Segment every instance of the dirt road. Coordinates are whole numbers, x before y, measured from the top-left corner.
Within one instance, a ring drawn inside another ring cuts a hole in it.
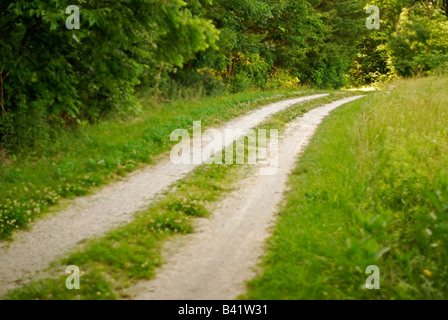
[[[167,159],[160,163],[135,172],[119,182],[106,186],[93,195],[76,199],[64,210],[35,222],[30,231],[17,232],[12,243],[8,245],[4,243],[0,243],[0,296],[8,290],[26,283],[28,278],[32,276],[37,276],[39,272],[45,269],[51,262],[74,248],[86,239],[101,235],[117,225],[131,221],[135,212],[146,208],[156,196],[160,194],[176,181],[184,177],[198,165],[176,165]],[[254,127],[265,120],[270,116],[289,107],[294,104],[327,96],[322,94],[286,100],[268,105],[236,119],[217,129],[223,133],[227,130],[239,129],[243,131],[240,136],[247,130]],[[238,139],[239,135],[233,138]]]
[[[217,209],[209,219],[200,219],[196,233],[183,237],[183,244],[175,254],[171,255],[159,270],[154,280],[140,283],[128,291],[137,299],[180,299],[184,300],[215,299],[234,299],[245,291],[245,282],[255,275],[254,268],[263,252],[263,246],[269,235],[269,227],[274,220],[278,205],[286,188],[287,179],[296,162],[299,155],[307,145],[321,121],[334,109],[344,104],[362,97],[358,96],[340,100],[312,110],[288,125],[284,137],[279,146],[279,169],[274,176],[261,176],[256,173],[252,176],[240,182],[239,187],[228,197],[219,204]],[[167,246],[173,245],[167,242]]]

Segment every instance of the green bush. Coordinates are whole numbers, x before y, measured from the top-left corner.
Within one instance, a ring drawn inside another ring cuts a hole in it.
[[[6,0],[1,3],[0,18],[0,46],[3,52],[0,56],[1,102],[2,112],[0,124],[0,148],[12,148],[16,151],[42,144],[49,144],[54,129],[88,120],[93,122],[110,112],[130,113],[139,107],[134,94],[134,87],[140,84],[142,79],[153,87],[158,88],[161,74],[175,67],[180,67],[187,61],[193,58],[195,53],[213,46],[217,39],[216,29],[208,20],[192,15],[185,2],[178,0],[170,1],[170,6],[162,1],[152,0],[148,1],[132,0],[126,2],[114,1],[107,2],[96,0],[86,2],[82,0],[68,1],[16,1]],[[65,11],[69,5],[77,5],[80,9],[80,29],[68,30],[65,25],[68,16]]]
[[[427,75],[438,68],[448,63],[448,17],[441,11],[436,9],[429,15],[425,12],[423,13],[416,9],[412,10],[404,8],[401,14],[396,31],[389,42],[393,64],[400,75],[404,76],[423,75]]]

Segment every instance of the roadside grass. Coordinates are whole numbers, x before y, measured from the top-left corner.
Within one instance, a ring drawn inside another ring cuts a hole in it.
[[[339,108],[324,121],[302,157],[289,181],[290,186],[273,235],[268,242],[267,251],[260,274],[248,283],[248,292],[240,298],[250,299],[448,299],[448,83],[446,77],[396,81],[388,90]],[[374,264],[380,269],[380,289],[366,290],[366,267]]]
[[[96,124],[84,126],[70,132],[61,132],[60,136],[52,144],[38,147],[33,152],[14,156],[0,162],[0,240],[9,240],[14,230],[26,227],[31,221],[43,215],[63,199],[84,195],[90,192],[95,188],[154,161],[161,154],[170,149],[173,143],[169,141],[170,133],[177,128],[192,128],[192,121],[202,121],[204,128],[218,125],[263,105],[291,97],[313,94],[320,91],[305,89],[290,91],[273,91],[269,92],[253,91],[217,97],[193,98],[160,105],[147,98],[142,100],[143,110],[139,117],[116,118]]]
[[[213,205],[231,190],[234,183],[250,173],[254,166],[233,164],[223,165],[201,165],[191,174],[174,185],[165,195],[146,210],[135,215],[135,219],[129,224],[111,231],[103,237],[95,240],[90,240],[81,248],[76,250],[61,261],[56,261],[47,273],[55,276],[35,281],[28,285],[9,292],[6,296],[7,299],[65,299],[106,299],[129,298],[125,290],[138,281],[151,279],[162,262],[161,252],[163,243],[172,236],[194,232],[194,218],[209,216],[213,210]],[[295,105],[273,116],[257,128],[283,130],[284,125],[309,110],[335,100],[356,94],[351,92],[334,91],[330,96]],[[68,265],[77,265],[81,271],[81,290],[67,290],[65,284],[68,275],[63,274]]]

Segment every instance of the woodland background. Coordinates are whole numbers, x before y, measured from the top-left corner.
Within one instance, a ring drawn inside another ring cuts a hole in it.
[[[446,68],[448,61],[448,38],[447,1],[395,0],[184,0],[113,0],[109,1],[89,0],[52,0],[18,1],[0,0],[0,146],[3,156],[50,143],[58,132],[90,122],[96,122],[110,114],[134,114],[140,111],[139,95],[152,95],[163,101],[191,95],[216,95],[258,88],[265,90],[302,85],[321,88],[357,87],[387,82],[394,78],[430,74]],[[369,30],[365,26],[367,5],[377,5],[381,11],[381,29]],[[79,6],[81,14],[81,26],[79,30],[68,30],[64,24],[68,16],[65,11],[70,4]]]

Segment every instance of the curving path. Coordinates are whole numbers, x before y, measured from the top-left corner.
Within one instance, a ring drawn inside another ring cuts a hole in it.
[[[71,250],[86,239],[101,235],[119,224],[131,221],[135,212],[146,208],[153,200],[171,185],[191,172],[199,164],[183,165],[175,165],[168,159],[156,165],[149,166],[133,173],[121,181],[106,186],[93,195],[76,199],[65,209],[53,215],[49,215],[33,224],[30,231],[16,232],[12,244],[0,243],[0,296],[8,290],[26,283],[28,278],[36,275],[47,267],[49,263]],[[327,96],[324,94],[316,95],[286,100],[268,105],[236,119],[217,129],[224,134],[225,130],[241,130],[239,134],[234,136],[234,140],[244,135],[244,131],[256,126],[265,120],[270,116],[295,104]]]
[[[137,299],[164,300],[230,300],[245,292],[245,282],[255,276],[255,268],[263,251],[264,244],[269,235],[269,228],[272,224],[284,191],[289,174],[293,169],[300,153],[305,149],[318,126],[331,111],[344,104],[358,99],[363,96],[356,96],[336,101],[310,111],[303,116],[288,124],[283,139],[279,145],[279,168],[274,176],[262,176],[257,173],[241,182],[238,188],[219,204],[211,217],[207,219],[201,219],[195,233],[186,236],[183,244],[166,262],[157,272],[154,280],[139,283],[128,292]]]

